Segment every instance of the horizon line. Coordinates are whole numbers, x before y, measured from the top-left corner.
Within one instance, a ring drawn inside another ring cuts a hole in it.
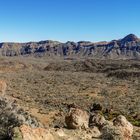
[[[74,40],[68,40],[64,41],[57,39],[59,40],[55,39],[40,39],[39,41],[39,39],[35,41],[36,40],[22,41],[0,41],[0,43],[20,43],[18,44],[23,43],[35,43],[45,41],[55,41],[61,43],[73,42],[77,43],[82,41],[94,43],[103,42],[110,42],[114,40],[119,40],[124,38],[129,35],[133,35],[137,37],[138,38],[140,38],[135,35],[136,34],[131,33],[129,34],[128,34],[121,38],[116,39],[112,39],[108,40],[110,39],[106,40],[100,40],[96,41],[86,40],[76,40],[78,41]]]

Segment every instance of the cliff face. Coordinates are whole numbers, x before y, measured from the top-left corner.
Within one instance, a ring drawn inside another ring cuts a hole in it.
[[[85,41],[75,42],[70,42],[62,43],[55,41],[49,41],[51,40],[37,42],[19,43],[0,43],[0,55],[5,56],[18,56],[23,55],[28,56],[32,55],[33,56],[37,56],[41,57],[43,56],[52,57],[56,57],[75,58],[87,58],[91,57],[92,58],[103,59],[107,58],[112,59],[140,59],[140,39],[135,36],[136,35],[130,34],[122,39],[110,41],[111,42],[102,42],[94,43]]]

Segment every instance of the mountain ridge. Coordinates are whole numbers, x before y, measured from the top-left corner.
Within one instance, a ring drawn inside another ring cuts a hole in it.
[[[5,56],[17,56],[24,55],[28,56],[32,55],[33,56],[37,56],[41,57],[45,56],[53,58],[55,55],[55,57],[70,58],[88,58],[107,59],[105,58],[112,59],[140,59],[140,40],[137,36],[133,34],[130,34],[121,39],[115,40],[113,40],[109,42],[103,41],[99,42],[81,41],[77,42],[67,41],[66,43],[62,43],[58,41],[46,40],[37,42],[17,43],[11,42],[6,42],[0,43],[0,55]]]

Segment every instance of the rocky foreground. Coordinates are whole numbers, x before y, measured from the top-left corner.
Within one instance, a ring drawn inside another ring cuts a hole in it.
[[[26,112],[12,100],[7,96],[2,96],[0,99],[0,117],[1,115],[0,122],[0,139],[3,140],[81,140],[98,140],[96,139],[105,140],[130,140],[132,139],[133,131],[133,125],[129,122],[128,122],[124,116],[120,115],[111,121],[106,120],[102,114],[101,113],[101,108],[99,104],[94,104],[90,111],[88,112],[80,109],[74,105],[70,105],[69,107],[69,111],[65,117],[65,122],[64,127],[60,128],[61,127],[51,128],[47,128],[41,124],[38,120]]]

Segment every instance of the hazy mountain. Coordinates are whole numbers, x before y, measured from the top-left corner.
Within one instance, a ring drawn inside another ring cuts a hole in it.
[[[20,55],[31,56],[29,55],[43,57],[43,56],[52,57],[56,57],[75,58],[87,58],[89,57],[102,59],[106,58],[115,59],[140,59],[140,39],[136,36],[134,34],[130,34],[125,37],[121,39],[115,40],[113,40],[109,42],[99,42],[95,43],[87,41],[72,42],[70,41],[63,43],[57,41],[53,41],[49,40],[37,42],[19,43],[0,43],[0,55],[5,56],[18,56]]]

